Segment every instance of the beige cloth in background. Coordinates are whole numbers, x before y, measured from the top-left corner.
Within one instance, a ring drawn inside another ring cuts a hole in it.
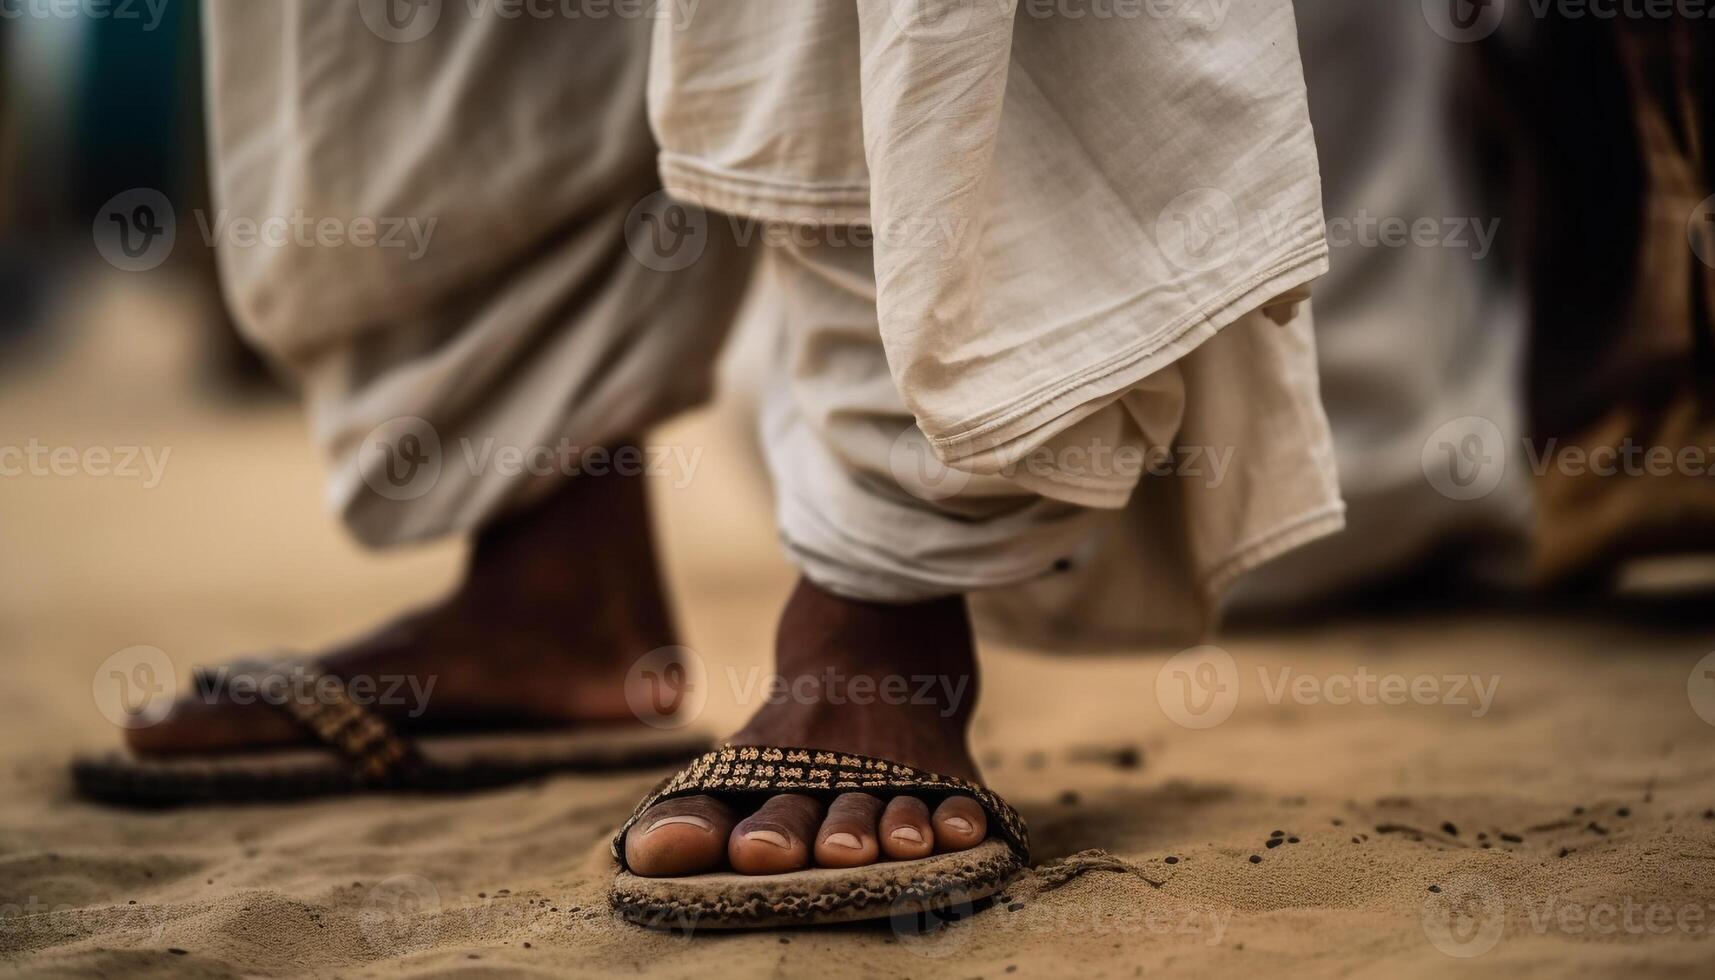
[[[1314,285],[1321,395],[1331,421],[1348,521],[1347,532],[1314,543],[1247,577],[1233,591],[1236,605],[1284,607],[1376,584],[1453,542],[1474,573],[1489,581],[1519,585],[1525,581],[1524,545],[1531,515],[1522,383],[1526,318],[1497,236],[1504,216],[1495,200],[1485,200],[1459,150],[1471,144],[1470,121],[1449,112],[1458,59],[1470,52],[1427,30],[1417,5],[1355,0],[1318,0],[1298,8],[1311,111],[1322,162],[1326,211],[1337,232],[1331,248],[1331,272]],[[1455,499],[1440,492],[1423,472],[1426,448],[1435,459],[1438,428],[1468,416],[1489,420],[1507,463],[1493,490],[1474,499]],[[1375,221],[1420,222],[1435,220],[1443,237],[1439,246],[1385,247],[1376,240]]]
[[[659,196],[642,108],[649,21],[620,17],[544,22],[461,9],[415,40],[389,41],[337,0],[217,1],[209,9],[216,197],[232,215],[435,220],[421,253],[308,245],[253,249],[221,241],[227,289],[251,337],[304,380],[318,439],[335,464],[329,497],[359,538],[381,544],[471,530],[564,477],[477,465],[497,447],[602,446],[700,401],[750,265],[739,244],[768,229],[769,286],[783,291],[788,322],[766,421],[788,548],[813,578],[847,595],[896,601],[1031,581],[1062,589],[1141,582],[1122,604],[1130,627],[1156,632],[1195,630],[1235,573],[1340,523],[1325,422],[1318,407],[1308,311],[1292,300],[1324,264],[1316,171],[1288,5],[1282,0],[1233,0],[1223,19],[1187,13],[1093,25],[989,0],[946,6],[947,18],[904,16],[890,3],[696,5],[691,22],[655,21],[651,91],[667,184],[722,211],[685,210]],[[1091,558],[1092,509],[1130,502],[1143,518],[1125,571]],[[438,439],[438,476],[399,493],[388,492],[401,421]],[[1117,460],[1120,448],[1224,453],[1224,465],[1155,478]],[[692,253],[650,251],[661,229],[696,240]],[[1042,637],[1075,643],[1095,622],[1060,621]],[[873,250],[852,222],[873,226]]]

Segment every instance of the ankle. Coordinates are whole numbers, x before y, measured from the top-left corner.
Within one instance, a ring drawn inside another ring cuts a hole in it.
[[[968,613],[962,596],[903,606],[846,599],[801,579],[782,615],[777,638],[776,669],[789,690],[801,689],[821,692],[827,703],[818,707],[836,712],[873,705],[882,716],[896,715],[914,725],[933,724],[960,733],[967,726],[979,693],[979,677]]]

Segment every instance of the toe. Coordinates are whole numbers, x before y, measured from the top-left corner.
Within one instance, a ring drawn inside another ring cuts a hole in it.
[[[964,796],[954,796],[946,799],[934,811],[932,821],[937,849],[944,852],[965,850],[981,842],[987,835],[986,816],[975,800]]]
[[[821,820],[823,808],[820,802],[811,797],[795,794],[781,794],[768,798],[757,811],[743,820],[733,829],[728,842],[728,860],[734,870],[744,874],[778,874],[807,867],[811,859],[811,845]]]
[[[881,851],[887,858],[895,860],[910,860],[928,856],[934,850],[935,838],[927,805],[918,797],[900,796],[889,801],[880,819],[879,830]]]
[[[877,825],[884,806],[879,799],[866,793],[853,792],[840,795],[830,806],[818,832],[814,853],[816,864],[823,867],[841,868],[872,864],[876,861],[880,852],[876,837]]]
[[[715,870],[725,862],[727,839],[733,828],[735,817],[729,806],[709,796],[694,796],[669,800],[651,807],[627,832],[625,843],[626,864],[633,873],[648,877],[682,876]]]

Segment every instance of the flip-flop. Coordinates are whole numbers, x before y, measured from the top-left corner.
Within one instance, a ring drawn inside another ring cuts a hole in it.
[[[675,930],[755,928],[834,924],[972,905],[994,894],[1029,863],[1027,829],[1017,812],[997,795],[980,785],[878,758],[815,749],[729,746],[704,754],[646,796],[614,837],[610,848],[619,868],[610,894],[611,905],[626,919],[644,925]],[[961,794],[973,798],[988,816],[990,836],[971,849],[905,861],[885,861],[850,869],[811,868],[779,875],[750,876],[727,871],[680,877],[648,878],[631,873],[624,860],[624,837],[649,807],[668,799],[701,794],[763,798],[779,793],[807,794],[827,801],[852,790],[888,796],[907,794],[922,797],[931,808],[942,798]]]
[[[272,802],[380,791],[446,794],[493,788],[559,772],[599,772],[667,766],[707,750],[713,740],[705,734],[677,729],[646,727],[500,731],[409,737],[398,733],[386,719],[353,699],[342,680],[305,661],[291,662],[314,685],[318,697],[267,702],[286,712],[322,744],[318,747],[145,758],[118,751],[74,759],[71,767],[75,790],[85,798],[106,803],[147,807],[225,803]]]

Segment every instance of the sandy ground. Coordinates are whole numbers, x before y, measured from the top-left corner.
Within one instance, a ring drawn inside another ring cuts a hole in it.
[[[1223,650],[1067,658],[990,648],[976,741],[990,780],[1030,821],[1038,865],[995,907],[927,936],[882,923],[825,930],[681,937],[619,923],[605,906],[607,835],[657,774],[566,779],[458,799],[377,799],[135,815],[74,801],[64,768],[73,752],[115,745],[119,732],[95,710],[96,667],[113,652],[141,643],[166,650],[179,670],[257,648],[319,645],[446,585],[459,556],[451,546],[380,556],[360,552],[319,511],[319,471],[290,408],[215,409],[192,394],[172,338],[108,328],[45,368],[0,386],[0,444],[172,447],[161,484],[116,477],[0,477],[0,917],[0,969],[31,975],[661,975],[1151,976],[1168,971],[1205,976],[1709,976],[1715,957],[1715,674],[1710,630],[1651,629],[1610,616],[1476,615],[1316,622],[1222,639]],[[704,449],[694,480],[658,496],[687,637],[719,677],[765,664],[775,611],[792,579],[774,544],[763,489],[725,414],[688,418],[658,440]],[[743,715],[729,684],[715,684],[704,720],[719,730]]]

